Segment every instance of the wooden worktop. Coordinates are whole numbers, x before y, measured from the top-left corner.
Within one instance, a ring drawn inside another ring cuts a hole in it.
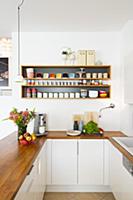
[[[9,200],[13,199],[19,188],[24,180],[38,154],[46,139],[45,137],[38,138],[34,144],[26,145],[20,145],[17,139],[17,135],[14,131],[14,133],[8,136],[0,141],[0,200]]]
[[[133,162],[133,158],[130,154],[114,141],[110,138],[115,137],[125,136],[122,132],[116,131],[111,131],[105,132],[103,136],[95,136],[83,135],[75,137],[69,136],[67,136],[65,131],[50,131],[47,136],[37,138],[37,139],[34,144],[32,144],[24,146],[19,144],[17,139],[17,135],[15,132],[0,141],[0,200],[9,200],[13,199],[29,171],[33,163],[41,149],[44,143],[47,139],[109,139],[112,143],[115,146],[127,157]]]

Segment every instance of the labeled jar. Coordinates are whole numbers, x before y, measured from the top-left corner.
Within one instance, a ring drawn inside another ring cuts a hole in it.
[[[80,93],[78,92],[75,93],[75,98],[80,98]]]
[[[102,79],[102,73],[98,73],[98,78],[101,79]]]
[[[37,98],[42,98],[42,92],[37,92]]]
[[[74,96],[74,93],[70,92],[70,98],[74,98],[75,94]]]
[[[44,92],[43,93],[43,98],[48,98],[48,93]]]
[[[53,93],[49,92],[49,98],[53,98]]]
[[[92,78],[96,79],[97,77],[97,73],[92,73]]]
[[[26,92],[26,96],[27,98],[31,98],[31,89],[29,88],[27,88]]]
[[[58,98],[58,93],[55,93],[53,94],[54,98]]]
[[[36,98],[37,92],[36,88],[32,88],[32,98]]]
[[[108,73],[103,73],[103,78],[108,78]]]
[[[84,98],[86,98],[88,94],[87,90],[85,89],[81,89],[80,94],[81,92],[81,97]]]
[[[63,96],[63,93],[59,93],[59,98],[63,98],[64,94]]]
[[[27,75],[27,78],[31,78],[30,79],[34,78],[34,69],[32,68],[27,68],[26,71]]]
[[[64,93],[64,98],[69,98],[69,93],[67,92]]]
[[[86,78],[89,79],[91,78],[91,73],[86,73]]]

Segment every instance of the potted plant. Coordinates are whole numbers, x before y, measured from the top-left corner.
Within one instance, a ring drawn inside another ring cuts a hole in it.
[[[103,129],[99,128],[97,123],[96,123],[93,121],[89,121],[88,123],[83,126],[83,133],[89,134],[90,135],[94,135],[94,134],[98,135],[102,135],[103,133]]]
[[[27,126],[31,120],[33,120],[35,117],[35,112],[34,108],[33,111],[30,111],[27,109],[23,111],[18,111],[17,108],[13,108],[13,109],[10,113],[8,118],[6,118],[6,120],[8,119],[14,122],[18,127],[18,139],[21,138],[22,138],[22,137],[26,132],[27,134]]]

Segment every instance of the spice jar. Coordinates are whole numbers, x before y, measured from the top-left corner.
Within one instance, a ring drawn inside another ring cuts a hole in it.
[[[32,98],[36,98],[37,91],[36,88],[32,88]]]
[[[86,98],[87,96],[87,90],[85,89],[81,89],[81,96],[82,98]]]
[[[31,96],[31,89],[29,88],[27,88],[26,93],[27,98],[30,98]]]

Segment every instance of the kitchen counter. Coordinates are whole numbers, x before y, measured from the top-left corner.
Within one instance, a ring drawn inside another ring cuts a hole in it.
[[[112,138],[112,137],[116,137],[125,136],[122,132],[116,131],[109,131],[105,132],[103,136],[95,136],[83,135],[74,137],[66,135],[65,131],[50,131],[46,137],[38,137],[34,144],[32,144],[24,146],[19,144],[17,139],[17,135],[15,132],[0,141],[0,199],[3,200],[10,200],[14,198],[14,197],[29,171],[30,170],[33,163],[39,153],[41,149],[41,148],[47,139],[109,139],[112,144],[117,148],[118,148],[120,152],[124,154],[127,158],[133,162],[133,156],[132,156],[118,144]]]
[[[41,149],[46,139],[45,137],[37,138],[37,139],[34,144],[32,144],[24,146],[19,144],[17,139],[17,135],[16,133],[12,133],[12,134],[8,136],[0,141],[0,200],[9,200],[13,199],[19,188],[24,180],[30,169],[33,163]]]

